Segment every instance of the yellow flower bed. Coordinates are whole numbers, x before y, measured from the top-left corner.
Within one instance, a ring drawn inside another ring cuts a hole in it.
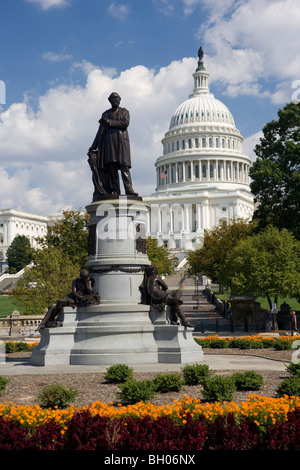
[[[278,339],[291,343],[296,340],[300,340],[300,335],[290,336],[284,336],[274,337],[266,335],[246,335],[234,337],[224,336],[224,337],[216,335],[211,335],[213,336],[200,337],[196,337],[197,341],[210,342],[218,340],[223,340],[229,343],[230,341],[239,339],[241,340],[245,340],[249,341],[253,343],[258,343],[266,340],[275,344]]]
[[[202,415],[207,421],[211,421],[215,419],[220,415],[225,415],[231,412],[238,420],[244,417],[248,417],[259,426],[263,426],[285,422],[288,412],[300,407],[300,397],[291,397],[273,398],[263,397],[253,394],[249,394],[246,400],[239,405],[234,402],[222,402],[204,403],[199,399],[189,397],[185,395],[183,399],[179,401],[175,401],[169,405],[154,405],[150,403],[138,403],[133,405],[123,406],[119,403],[116,407],[112,403],[106,404],[99,401],[95,402],[90,406],[78,407],[71,406],[67,409],[63,410],[59,409],[45,409],[37,405],[33,406],[28,406],[14,405],[12,402],[0,404],[0,416],[4,416],[6,419],[19,421],[24,427],[37,426],[53,420],[59,424],[62,428],[62,433],[64,433],[74,413],[87,410],[94,416],[98,415],[102,416],[106,416],[112,419],[130,417],[142,418],[149,415],[155,419],[164,416],[170,416],[179,423],[185,424],[186,413],[190,413],[195,418]]]

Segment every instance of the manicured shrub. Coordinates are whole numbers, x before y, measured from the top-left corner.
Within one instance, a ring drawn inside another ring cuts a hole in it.
[[[277,339],[274,345],[274,348],[277,350],[292,350],[292,345],[291,341],[278,338],[280,339]]]
[[[293,396],[300,396],[300,377],[298,376],[292,376],[283,380],[279,385],[277,389],[277,396],[279,397],[283,397],[284,395]]]
[[[205,380],[210,377],[211,373],[213,373],[209,370],[209,366],[205,364],[194,364],[192,365],[188,365],[184,366],[183,371],[182,369],[185,384],[189,385],[193,385],[202,384],[204,380]]]
[[[258,349],[263,347],[263,345],[261,341],[255,341],[251,338],[245,337],[243,338],[234,338],[229,340],[228,345],[227,347],[231,348],[246,349]]]
[[[290,362],[286,367],[286,368],[291,374],[295,376],[299,376],[300,378],[300,363],[296,363]]]
[[[8,341],[10,342],[5,342],[5,351],[6,353],[10,353],[22,351],[31,351],[32,349],[32,345],[25,342],[20,342]]]
[[[74,401],[78,393],[76,389],[66,387],[60,384],[50,385],[43,388],[39,394],[39,398],[43,406],[47,407],[52,408],[56,406],[59,408],[63,408],[73,401]]]
[[[122,383],[129,379],[133,379],[133,369],[127,365],[125,364],[115,364],[117,365],[113,365],[108,368],[104,377],[105,380],[110,383]]]
[[[179,373],[167,373],[165,374],[157,374],[157,375],[153,380],[155,391],[158,392],[165,393],[171,391],[179,391],[181,390],[184,383]]]
[[[123,404],[133,404],[139,402],[145,402],[151,400],[155,395],[155,386],[153,381],[149,380],[142,380],[136,381],[138,380],[129,379],[125,383],[120,385],[121,392],[117,394]]]
[[[228,346],[228,344],[226,340],[224,339],[213,339],[212,341],[211,339],[210,346],[212,348],[227,348]]]
[[[236,386],[237,390],[257,390],[261,388],[264,382],[263,379],[262,375],[254,371],[247,371],[243,372],[237,373],[232,374],[232,377]]]
[[[204,399],[210,401],[214,401],[218,400],[227,401],[233,400],[234,396],[234,393],[236,389],[235,382],[231,376],[218,376],[211,378],[207,379],[203,384],[203,388],[202,392]]]
[[[5,378],[1,376],[0,377],[0,394],[5,391],[6,385],[9,381],[10,380]]]

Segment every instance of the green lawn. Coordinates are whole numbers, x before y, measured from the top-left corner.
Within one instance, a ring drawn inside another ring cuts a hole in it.
[[[290,308],[296,311],[300,311],[300,304],[296,299],[292,298],[280,298],[279,297],[277,306],[279,310],[280,309],[280,305],[284,303],[285,301],[290,307]],[[266,297],[259,297],[255,300],[260,303],[262,308],[265,309],[269,310],[269,305]],[[230,293],[227,293],[229,292],[223,294],[219,293],[218,289],[213,289],[213,291],[218,298],[223,301],[230,298]]]
[[[1,295],[0,298],[0,317],[5,317],[11,315],[14,310],[17,310],[22,314],[24,310],[14,304],[15,298],[12,296],[5,296]]]

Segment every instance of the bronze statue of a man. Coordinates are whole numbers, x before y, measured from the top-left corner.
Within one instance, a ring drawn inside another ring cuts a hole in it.
[[[158,274],[156,266],[149,266],[145,272],[143,283],[140,288],[142,295],[142,303],[151,305],[159,311],[162,311],[166,305],[171,306],[171,324],[177,324],[179,319],[183,326],[194,328],[194,327],[186,318],[181,307],[182,303],[181,297],[182,293],[179,289],[171,291],[168,291],[168,286]]]
[[[128,109],[120,107],[121,98],[117,92],[112,92],[108,99],[111,104],[111,108],[105,111],[99,121],[99,128],[94,140],[88,152],[90,165],[93,172],[93,179],[95,188],[95,192],[104,195],[110,194],[115,195],[121,195],[119,176],[119,170],[120,170],[126,195],[138,196],[133,190],[130,172],[131,164],[131,157],[129,137],[127,129],[129,125],[130,117]]]
[[[80,272],[80,277],[72,281],[72,290],[69,294],[55,302],[49,307],[45,316],[37,330],[47,327],[52,326],[56,326],[56,318],[61,311],[63,307],[70,306],[73,308],[100,304],[100,299],[99,295],[94,293],[93,289],[94,283],[94,279],[89,278],[89,271],[86,269],[82,269]]]

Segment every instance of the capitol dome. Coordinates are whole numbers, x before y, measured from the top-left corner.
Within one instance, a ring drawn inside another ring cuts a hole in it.
[[[253,212],[253,196],[250,191],[249,171],[252,160],[243,152],[243,138],[236,126],[232,115],[228,107],[210,92],[208,84],[209,74],[203,65],[203,52],[201,47],[198,52],[198,65],[193,75],[194,88],[186,101],[179,105],[171,117],[169,127],[162,139],[163,153],[155,162],[157,181],[155,193],[143,199],[151,205],[151,212],[148,235],[154,235],[169,248],[185,250],[190,249],[203,240],[205,229],[210,229],[219,223],[220,219],[225,218],[229,221],[237,217],[250,219]]]
[[[233,117],[231,113],[225,104],[215,98],[212,93],[206,92],[208,93],[194,94],[177,108],[171,119],[169,130],[181,125],[186,124],[193,125],[203,123],[221,123],[235,128],[235,125]]]

